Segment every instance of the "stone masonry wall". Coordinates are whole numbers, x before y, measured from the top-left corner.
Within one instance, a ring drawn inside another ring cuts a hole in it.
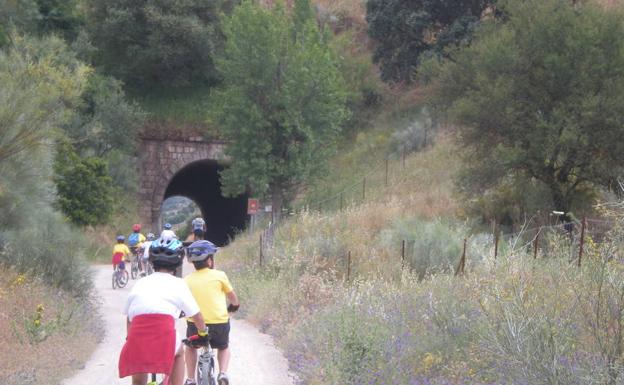
[[[160,208],[163,201],[165,192],[169,183],[175,174],[187,165],[196,161],[207,159],[220,161],[227,160],[224,153],[225,143],[218,141],[207,142],[200,137],[193,137],[186,140],[164,140],[142,139],[139,148],[139,159],[140,163],[139,174],[140,182],[139,195],[141,222],[146,225],[151,225],[153,230],[159,229]]]

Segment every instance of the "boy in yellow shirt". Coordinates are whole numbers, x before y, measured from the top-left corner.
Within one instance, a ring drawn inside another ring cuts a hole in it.
[[[188,249],[188,260],[193,263],[196,271],[187,276],[185,280],[200,307],[200,311],[208,328],[210,346],[218,350],[217,357],[220,372],[217,378],[219,385],[229,385],[227,374],[230,359],[229,342],[230,325],[229,320],[229,313],[237,311],[239,307],[239,301],[226,274],[222,271],[214,269],[214,255],[218,249],[210,241],[200,240],[191,244]],[[185,351],[185,358],[188,378],[184,385],[192,385],[196,383],[195,378],[197,358],[197,351],[193,348],[187,347]],[[187,338],[198,333],[195,324],[188,321],[187,328]]]

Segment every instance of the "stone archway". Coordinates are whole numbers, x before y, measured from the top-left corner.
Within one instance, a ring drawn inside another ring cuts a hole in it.
[[[139,196],[141,205],[140,212],[143,223],[151,225],[152,232],[157,233],[160,229],[160,216],[162,203],[168,197],[176,195],[184,196],[194,201],[200,208],[209,228],[207,235],[220,244],[226,243],[228,238],[245,226],[245,197],[233,198],[223,198],[220,193],[218,174],[227,160],[224,153],[225,144],[221,141],[205,141],[200,137],[194,137],[186,140],[168,140],[142,139],[140,147],[140,185]]]

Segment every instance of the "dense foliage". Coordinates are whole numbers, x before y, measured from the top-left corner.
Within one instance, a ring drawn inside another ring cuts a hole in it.
[[[16,267],[20,271],[28,271],[42,276],[48,283],[73,291],[77,294],[86,295],[90,286],[89,277],[78,259],[82,240],[79,232],[72,229],[53,207],[56,200],[52,178],[53,143],[58,134],[60,126],[70,118],[73,106],[77,105],[88,75],[88,68],[78,63],[68,64],[57,54],[65,48],[63,42],[56,38],[40,40],[13,36],[11,48],[0,50],[0,120],[2,127],[0,134],[0,247],[0,263]]]
[[[225,83],[217,98],[216,118],[229,144],[226,151],[232,158],[232,165],[221,174],[224,192],[232,196],[245,192],[249,187],[256,196],[271,194],[275,213],[279,216],[283,201],[289,199],[298,187],[317,173],[322,172],[324,160],[331,152],[343,121],[347,115],[342,77],[338,69],[337,59],[328,46],[325,35],[320,33],[314,19],[309,0],[297,0],[292,16],[278,5],[268,9],[248,1],[239,6],[225,23],[226,44],[224,54],[216,63]]]
[[[410,1],[398,0],[368,0],[367,7],[368,35],[377,41],[374,57],[375,62],[380,63],[382,80],[396,82],[411,82],[423,56],[438,55],[443,54],[446,48],[461,45],[470,41],[475,28],[479,23],[485,11],[492,8],[496,0],[414,0]]]
[[[79,0],[15,0],[13,1],[4,1],[0,3],[0,47],[8,43],[12,29],[16,29],[20,31],[38,35],[58,34],[67,39],[72,39],[76,37],[80,28],[84,22],[78,6]]]
[[[113,180],[108,174],[107,165],[104,159],[97,157],[79,157],[70,143],[65,143],[57,148],[57,153],[54,165],[55,174],[54,178],[58,195],[58,205],[73,223],[80,225],[95,225],[107,223],[113,212]]]
[[[148,87],[153,84],[166,85],[184,85],[197,82],[210,83],[215,80],[213,61],[214,53],[221,40],[218,14],[230,5],[230,1],[178,0],[156,0],[147,2],[134,0],[116,0],[110,1],[88,0],[88,31],[93,44],[97,49],[94,62],[103,67],[107,73],[119,78],[131,86]]]
[[[545,189],[550,199],[549,207],[566,212],[592,203],[592,187],[607,185],[617,177],[624,160],[624,143],[621,139],[624,132],[624,43],[620,37],[624,32],[621,13],[589,4],[573,4],[563,0],[533,0],[520,2],[507,2],[505,7],[510,19],[505,23],[487,23],[470,47],[453,53],[453,60],[443,61],[434,84],[438,103],[448,107],[453,120],[460,125],[461,140],[467,149],[468,161],[461,187],[469,196],[488,200],[511,185],[524,184],[535,185],[535,189]]]

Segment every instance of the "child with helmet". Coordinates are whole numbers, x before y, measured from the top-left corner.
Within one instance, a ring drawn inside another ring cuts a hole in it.
[[[112,255],[112,264],[114,270],[119,264],[120,270],[125,270],[125,261],[127,261],[130,255],[130,249],[126,246],[125,241],[125,237],[122,235],[118,235],[116,238],[116,243],[113,248]]]
[[[123,311],[127,318],[127,337],[119,358],[119,378],[131,376],[133,385],[145,385],[149,373],[163,373],[169,376],[169,385],[181,385],[184,379],[184,359],[181,341],[178,337],[175,329],[176,319],[183,313],[190,317],[196,326],[197,334],[201,339],[207,338],[205,323],[198,305],[188,287],[182,279],[175,277],[172,273],[182,264],[182,243],[176,239],[161,239],[151,242],[149,250],[149,260],[155,270],[154,274],[148,276],[136,282],[129,295]]]
[[[161,239],[171,239],[175,238],[176,239],[178,238],[174,231],[172,229],[172,225],[169,223],[165,223],[163,227],[163,229],[160,236]]]
[[[208,329],[208,339],[212,347],[218,350],[217,355],[219,370],[218,381],[219,385],[230,385],[227,373],[230,358],[229,343],[229,335],[230,329],[229,314],[238,310],[239,306],[239,301],[225,272],[214,269],[214,256],[218,249],[212,242],[205,240],[200,240],[192,243],[187,250],[188,260],[193,263],[196,271],[186,276],[185,280],[200,308]],[[196,349],[187,347],[185,350],[186,366],[188,378],[184,385],[195,385],[195,370],[197,359]],[[196,334],[196,325],[187,320],[187,337]]]

